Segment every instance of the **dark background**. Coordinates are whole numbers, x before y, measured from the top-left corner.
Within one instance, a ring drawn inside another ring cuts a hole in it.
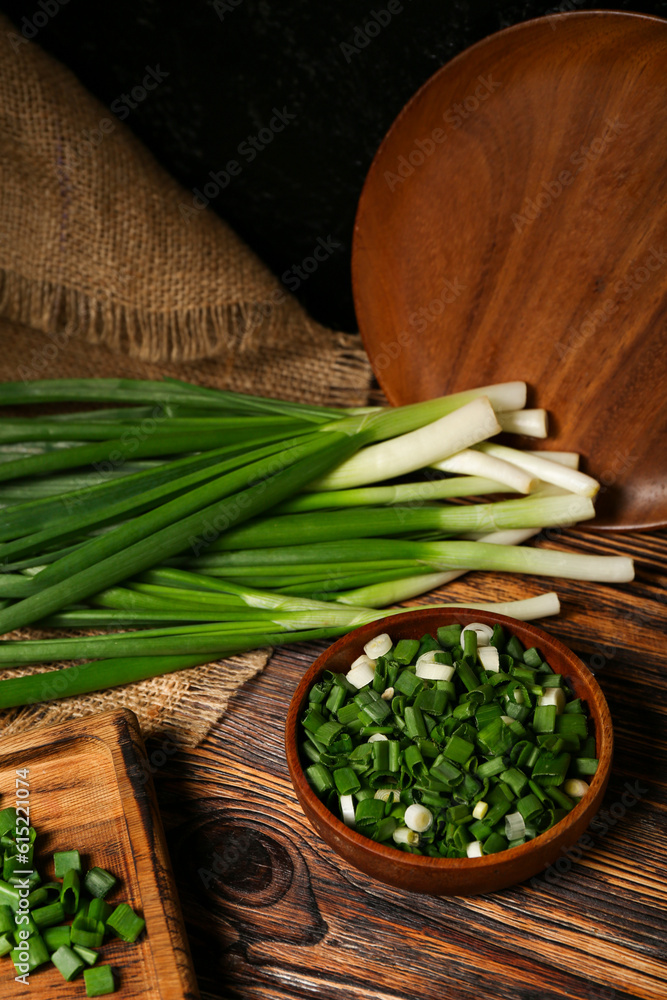
[[[299,297],[319,321],[346,330],[356,329],[350,283],[350,249],[354,216],[364,177],[380,141],[407,100],[442,64],[476,41],[509,25],[558,10],[599,9],[598,3],[563,0],[557,7],[539,3],[492,3],[488,0],[392,0],[393,17],[379,30],[378,20],[387,22],[388,0],[285,0],[87,0],[5,0],[0,6],[27,34],[37,11],[51,11],[48,23],[36,31],[35,40],[62,60],[101,101],[115,108],[163,165],[189,189],[200,188],[234,158],[243,168],[210,203],[280,276],[311,254],[319,238],[339,244],[314,273],[302,281],[292,274],[285,282]],[[297,117],[249,162],[250,152],[239,155],[239,145],[268,125],[275,107]],[[140,84],[149,66],[169,75],[131,110],[121,97]],[[667,16],[667,0],[610,3],[607,8]]]

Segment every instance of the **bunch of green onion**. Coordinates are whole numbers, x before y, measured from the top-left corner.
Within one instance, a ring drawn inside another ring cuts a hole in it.
[[[594,516],[595,481],[577,470],[576,455],[517,451],[490,440],[502,431],[545,436],[545,413],[525,409],[525,383],[502,383],[398,408],[332,409],[204,388],[177,381],[82,379],[0,384],[0,405],[95,403],[94,408],[48,416],[0,418],[0,635],[30,625],[63,629],[62,639],[0,641],[0,664],[9,667],[71,659],[80,665],[0,681],[0,708],[123,684],[253,648],[337,636],[387,613],[379,610],[433,589],[473,568],[615,582],[633,578],[631,560],[518,547],[518,543],[547,527],[571,525]],[[516,617],[539,617],[559,611],[555,594],[493,607]],[[70,629],[105,630],[101,636],[72,636]]]

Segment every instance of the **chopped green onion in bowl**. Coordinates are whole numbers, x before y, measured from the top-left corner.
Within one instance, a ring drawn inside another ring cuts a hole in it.
[[[535,648],[525,651],[518,638],[509,636],[502,627],[477,622],[424,635],[409,662],[396,659],[389,633],[378,634],[365,645],[365,652],[346,673],[326,674],[311,690],[301,733],[305,773],[315,792],[335,814],[344,819],[341,800],[345,795],[345,821],[368,837],[408,852],[433,857],[467,857],[471,844],[481,844],[481,856],[507,850],[539,835],[561,820],[589,789],[579,777],[579,759],[594,760],[590,774],[596,770],[595,739],[588,734],[588,720],[581,703]],[[490,647],[496,651],[499,669],[487,669],[479,654]],[[355,806],[352,817],[348,796]]]
[[[608,708],[594,677],[570,650],[536,627],[485,610],[434,608],[404,613],[367,624],[339,640],[317,659],[300,683],[289,707],[285,736],[287,762],[297,798],[316,831],[339,854],[364,873],[404,889],[440,895],[488,892],[530,878],[557,859],[561,850],[578,840],[599,807],[610,773],[613,735]],[[385,632],[393,646],[376,658],[364,684],[349,683],[351,664],[378,639],[386,646]],[[490,649],[496,654],[489,667],[481,657]],[[560,690],[565,702],[548,694]]]

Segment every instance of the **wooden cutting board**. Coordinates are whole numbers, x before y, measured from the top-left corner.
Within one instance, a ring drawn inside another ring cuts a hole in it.
[[[118,710],[32,731],[0,740],[0,808],[27,803],[31,823],[37,830],[37,867],[42,875],[52,875],[51,856],[54,851],[78,848],[85,865],[109,869],[120,881],[108,898],[110,902],[127,901],[146,921],[146,930],[135,945],[111,939],[102,946],[100,963],[110,962],[116,978],[118,1000],[198,1000],[199,996],[150,773],[138,721],[129,710]],[[67,983],[53,965],[45,966],[30,973],[28,987],[14,981],[15,970],[9,957],[0,958],[0,995],[24,1000],[72,1000],[87,995],[82,977]]]
[[[520,379],[529,382],[532,404],[549,409],[552,429],[546,448],[580,451],[586,469],[603,483],[597,505],[597,527],[646,528],[667,525],[667,20],[618,12],[575,12],[522,23],[485,39],[445,65],[421,89],[399,115],[375,156],[360,200],[353,244],[354,297],[361,334],[379,383],[392,404],[403,404],[497,381]]]

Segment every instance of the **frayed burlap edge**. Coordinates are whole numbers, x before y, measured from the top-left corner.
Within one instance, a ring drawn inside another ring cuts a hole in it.
[[[31,381],[48,378],[76,378],[104,377],[151,379],[174,377],[204,386],[266,396],[327,406],[368,406],[372,375],[369,362],[357,335],[319,330],[318,336],[294,338],[277,347],[268,347],[255,355],[244,354],[197,359],[189,362],[152,362],[111,350],[107,343],[89,344],[72,332],[42,332],[0,317],[0,381]]]
[[[208,358],[225,359],[236,356],[260,355],[268,350],[285,349],[292,352],[300,346],[306,347],[320,344],[324,349],[347,335],[327,330],[309,318],[294,299],[277,288],[275,294],[264,301],[205,304],[194,307],[154,311],[106,294],[98,298],[76,288],[40,281],[0,268],[0,317],[48,334],[72,336],[148,362],[190,362]]]

